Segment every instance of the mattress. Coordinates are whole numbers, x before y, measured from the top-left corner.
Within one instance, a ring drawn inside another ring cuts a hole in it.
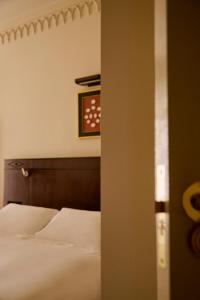
[[[42,239],[34,236],[21,235],[15,236],[1,236],[0,237],[0,300],[100,300],[100,253],[92,251],[67,243]]]

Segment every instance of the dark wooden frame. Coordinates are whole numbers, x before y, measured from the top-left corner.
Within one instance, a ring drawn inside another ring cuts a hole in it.
[[[96,95],[100,95],[101,93],[101,91],[99,90],[94,90],[96,91],[83,92],[78,94],[78,114],[79,116],[78,121],[79,119],[78,129],[79,137],[85,137],[96,136],[100,136],[100,131],[88,132],[84,132],[83,127],[83,121],[84,123],[83,116],[83,105],[84,97],[89,96]]]
[[[60,209],[66,207],[89,210],[100,210],[100,157],[81,157],[79,158],[56,158],[34,159],[13,159],[5,160],[4,185],[4,205],[11,203],[17,203],[21,204],[46,207]],[[28,171],[28,174],[21,171]]]

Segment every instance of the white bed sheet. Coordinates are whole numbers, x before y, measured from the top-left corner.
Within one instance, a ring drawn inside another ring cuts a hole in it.
[[[88,250],[76,247],[74,245],[61,243],[53,241],[38,239],[31,237],[19,236],[15,237],[7,236],[0,236],[0,300],[100,300],[100,254],[89,252]]]

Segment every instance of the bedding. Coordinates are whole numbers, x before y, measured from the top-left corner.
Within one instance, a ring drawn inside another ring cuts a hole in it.
[[[14,236],[0,236],[0,300],[100,300],[100,256],[99,252],[93,252],[69,243],[58,241],[25,236],[18,237]]]
[[[58,210],[49,208],[29,206],[25,205],[13,204],[9,204],[4,207],[0,209],[0,235],[4,235],[27,234],[33,234],[43,228],[58,212]]]
[[[94,211],[79,210],[77,209],[63,208],[50,222],[46,227],[36,234],[37,238],[47,239],[57,241],[61,241],[74,244],[73,245],[87,249],[91,251],[100,251],[100,227],[101,229],[100,223],[101,221],[100,212]]]

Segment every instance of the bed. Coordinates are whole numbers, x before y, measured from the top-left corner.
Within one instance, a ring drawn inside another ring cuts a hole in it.
[[[100,157],[83,157],[82,158],[36,159],[5,160],[4,191],[4,206],[0,211],[0,300],[87,300],[100,300]]]

